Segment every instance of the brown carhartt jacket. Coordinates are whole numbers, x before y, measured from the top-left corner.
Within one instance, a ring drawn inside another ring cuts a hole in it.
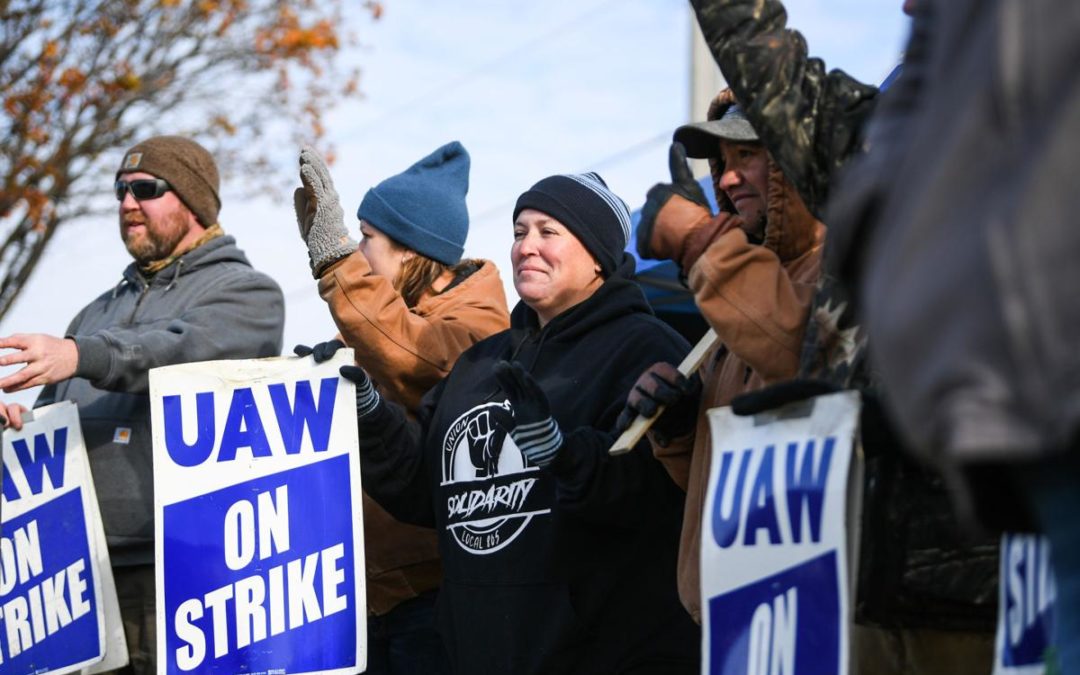
[[[819,273],[825,229],[811,214],[775,162],[770,160],[765,237],[763,245],[750,244],[743,230],[737,227],[719,236],[688,271],[689,284],[700,312],[719,336],[719,343],[707,357],[700,372],[703,383],[701,410],[694,435],[663,445],[657,436],[651,436],[656,457],[662,461],[675,481],[687,491],[678,567],[678,584],[681,601],[697,622],[701,623],[699,564],[701,524],[711,457],[711,442],[705,410],[729,404],[736,395],[796,376],[807,318]],[[718,119],[734,100],[727,89],[711,105],[707,119]],[[715,160],[710,160],[717,197],[722,209],[734,210],[719,186],[720,168]]]
[[[423,296],[415,307],[408,308],[388,278],[372,275],[367,259],[358,251],[328,268],[319,281],[320,296],[327,302],[343,341],[355,350],[357,363],[369,374],[382,395],[404,406],[411,413],[417,409],[423,395],[448,373],[458,356],[474,343],[509,327],[509,318],[503,286],[494,263],[482,260],[480,268],[460,283],[439,294]],[[377,615],[385,614],[401,602],[438,587],[442,578],[435,531],[397,522],[365,493],[363,500],[369,611]]]

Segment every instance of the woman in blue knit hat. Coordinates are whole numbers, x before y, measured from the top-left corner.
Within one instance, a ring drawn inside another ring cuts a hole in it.
[[[684,495],[653,455],[647,441],[620,457],[609,456],[617,419],[636,377],[662,355],[677,362],[690,350],[685,340],[655,317],[632,277],[635,263],[624,251],[631,227],[628,208],[596,174],[548,176],[520,196],[514,212],[512,258],[515,288],[522,299],[511,315],[511,328],[480,342],[463,353],[447,377],[426,395],[413,422],[407,410],[381,396],[363,370],[345,365],[341,374],[357,383],[357,407],[364,484],[377,501],[400,519],[437,528],[444,573],[437,609],[438,623],[454,672],[516,675],[581,673],[696,674],[700,666],[700,631],[677,600],[675,566]]]
[[[295,192],[296,215],[309,252],[312,270],[345,344],[355,350],[357,364],[368,374],[381,394],[415,414],[423,394],[447,374],[460,354],[473,343],[508,327],[508,314],[503,286],[494,263],[486,260],[461,260],[469,223],[465,199],[468,188],[470,158],[464,147],[456,141],[444,145],[400,173],[381,182],[366,193],[357,211],[361,240],[357,246],[344,226],[341,206],[323,159],[312,149],[303,149],[300,158],[302,187]],[[445,652],[434,626],[434,599],[442,577],[436,534],[432,530],[396,521],[365,494],[363,507],[366,545],[369,656],[367,673],[448,673]],[[328,358],[342,342],[336,341],[315,347],[315,359]]]

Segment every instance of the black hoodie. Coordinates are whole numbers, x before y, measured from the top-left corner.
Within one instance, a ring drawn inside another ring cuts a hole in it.
[[[448,377],[427,394],[416,422],[407,422],[399,407],[389,404],[360,423],[364,488],[398,519],[437,528],[446,579],[439,600],[439,624],[456,673],[612,673],[649,665],[661,672],[698,672],[700,633],[678,601],[675,584],[675,563],[684,497],[644,442],[627,455],[613,458],[606,453],[614,439],[613,425],[637,376],[654,361],[678,362],[690,349],[685,341],[652,314],[639,288],[626,279],[626,263],[589,298],[538,329],[536,314],[521,302],[511,315],[511,329],[478,343],[461,355]],[[555,462],[545,471],[528,464],[501,423],[510,407],[492,373],[492,366],[502,358],[523,363],[544,390],[566,441]]]

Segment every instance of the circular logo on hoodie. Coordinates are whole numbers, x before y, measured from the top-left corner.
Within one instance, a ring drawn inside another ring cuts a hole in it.
[[[533,492],[538,479],[538,469],[530,465],[506,431],[513,417],[509,401],[482,404],[466,411],[451,424],[444,437],[442,448],[442,486],[447,497],[447,529],[454,540],[467,552],[482,555],[499,551],[517,538],[535,516],[551,512],[546,502],[540,502],[540,495]]]

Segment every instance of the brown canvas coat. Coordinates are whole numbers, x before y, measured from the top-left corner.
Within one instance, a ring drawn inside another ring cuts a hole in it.
[[[911,61],[920,61],[925,49],[912,37],[902,75],[886,94],[809,55],[805,38],[788,25],[785,9],[779,0],[691,0],[710,50],[765,145],[815,216],[827,211],[829,230],[825,258],[836,258],[870,240],[869,228],[850,228],[845,213],[857,219],[877,212],[891,215],[925,204],[928,190],[899,178],[899,165],[892,150],[906,148],[904,120],[911,108],[933,100],[948,115],[957,115],[952,104],[919,95],[912,86],[924,78],[908,77]],[[857,623],[892,628],[982,632],[987,660],[996,613],[997,543],[994,537],[974,539],[964,534],[948,503],[949,494],[940,477],[908,457],[895,430],[874,413],[880,400],[880,372],[870,368],[866,336],[851,296],[825,263],[806,329],[799,376],[861,391],[868,406],[859,431],[866,459],[855,618]],[[918,179],[936,183],[938,174],[965,183],[970,175],[961,164],[935,174],[916,164]],[[899,366],[911,373],[926,364],[918,348],[901,350]],[[906,298],[912,284],[884,274],[882,286]],[[923,337],[947,324],[932,321],[911,330]],[[919,157],[928,157],[950,136],[942,134]],[[893,191],[896,202],[885,203],[878,187]],[[931,410],[937,410],[937,400],[928,394],[920,399]],[[946,256],[938,267],[953,268],[958,259]],[[989,668],[973,661],[967,673]],[[973,117],[958,115],[958,125],[964,127]],[[903,245],[890,245],[889,251],[907,250]],[[922,232],[912,240],[930,241]],[[932,268],[919,274],[932,277]]]
[[[820,268],[825,227],[811,215],[795,189],[774,162],[770,161],[767,197],[767,216],[764,245],[750,244],[742,229],[729,230],[714,241],[689,271],[689,284],[701,313],[719,336],[719,343],[707,357],[701,372],[704,390],[695,434],[664,445],[653,436],[654,451],[678,484],[688,491],[679,551],[678,580],[680,598],[695,620],[701,623],[699,566],[700,536],[711,452],[711,442],[705,410],[729,404],[735,396],[797,375],[803,335]],[[709,119],[718,119],[734,100],[727,90],[710,106]],[[711,160],[718,203],[730,209],[728,200],[719,187],[720,167]]]
[[[357,363],[371,376],[381,394],[414,412],[424,394],[448,373],[458,356],[473,343],[509,327],[509,317],[502,282],[494,263],[483,260],[480,268],[461,283],[440,294],[423,296],[414,308],[408,308],[388,278],[373,275],[365,257],[358,251],[330,267],[319,281],[320,294],[327,303],[344,343],[355,350]],[[435,531],[396,521],[365,493],[363,499],[369,610],[376,615],[385,614],[401,602],[439,587],[442,577]]]

